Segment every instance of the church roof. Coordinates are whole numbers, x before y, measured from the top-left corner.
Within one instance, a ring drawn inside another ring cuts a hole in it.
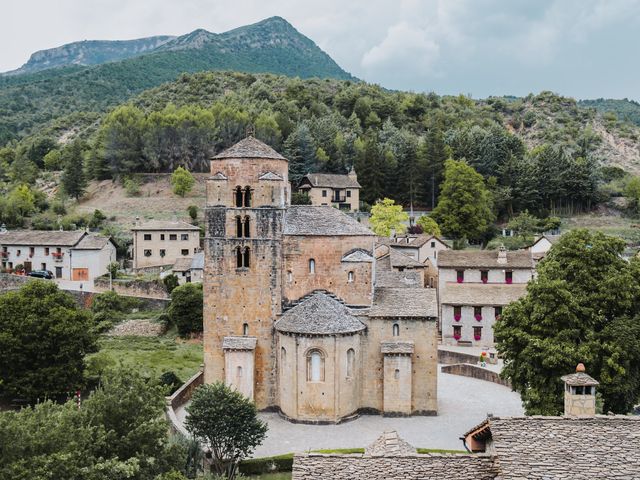
[[[358,189],[362,186],[358,183],[357,179],[351,176],[342,174],[314,173],[310,173],[301,178],[301,188],[303,188],[303,184],[307,183],[314,187],[341,188],[354,188]]]
[[[352,217],[333,207],[327,206],[290,206],[286,212],[284,220],[284,235],[335,236],[354,236],[361,235],[374,236],[372,232]]]
[[[424,318],[428,317],[435,318],[438,316],[438,311],[436,294],[436,290],[431,288],[399,288],[375,287],[373,304],[368,314],[371,317],[411,317]]]
[[[257,139],[252,136],[249,136],[238,142],[229,148],[214,156],[213,159],[240,158],[250,158],[273,159],[286,160],[286,158],[281,155],[268,145]]]
[[[356,318],[345,305],[324,293],[317,292],[299,304],[287,311],[275,322],[276,331],[287,333],[317,335],[352,334],[365,329],[365,325]]]

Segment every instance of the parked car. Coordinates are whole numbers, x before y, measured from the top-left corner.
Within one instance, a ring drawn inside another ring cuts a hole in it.
[[[45,270],[34,270],[29,273],[28,276],[45,279],[53,279],[54,277],[53,273],[51,271]]]

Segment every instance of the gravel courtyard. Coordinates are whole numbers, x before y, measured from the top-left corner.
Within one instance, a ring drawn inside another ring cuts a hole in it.
[[[472,427],[485,419],[488,413],[498,416],[514,416],[523,415],[519,394],[510,391],[507,387],[480,380],[448,374],[438,373],[438,416],[430,417],[386,418],[379,416],[362,416],[356,420],[337,425],[316,425],[294,424],[287,422],[274,413],[261,413],[260,417],[269,424],[268,438],[255,452],[254,457],[270,456],[292,452],[303,452],[308,450],[364,447],[371,443],[385,430],[395,429],[407,441],[417,447],[428,448],[463,450],[460,436]],[[181,420],[185,417],[184,409],[180,409],[176,413]]]

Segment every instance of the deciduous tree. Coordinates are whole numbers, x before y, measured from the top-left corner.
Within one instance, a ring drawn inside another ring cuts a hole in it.
[[[404,212],[401,205],[396,205],[392,199],[387,198],[377,202],[371,209],[371,215],[370,222],[372,229],[376,235],[388,237],[393,229],[398,233],[403,233],[407,228],[405,223],[409,218],[408,214]]]
[[[171,179],[171,183],[173,187],[173,192],[179,196],[183,197],[190,192],[195,184],[195,180],[192,174],[187,170],[182,167],[178,167],[173,173]]]

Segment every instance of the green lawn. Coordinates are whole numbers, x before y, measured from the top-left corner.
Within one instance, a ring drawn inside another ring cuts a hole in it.
[[[249,476],[248,478],[252,479],[261,480],[289,480],[293,477],[291,472],[282,472],[280,473],[276,473],[264,474],[257,476]]]
[[[140,371],[143,375],[156,378],[166,371],[174,371],[183,382],[197,372],[203,361],[203,350],[201,342],[187,341],[181,341],[173,331],[161,337],[141,337],[137,336],[115,337],[102,336],[99,341],[100,351],[89,356],[88,362],[101,365],[114,365],[120,363]]]

